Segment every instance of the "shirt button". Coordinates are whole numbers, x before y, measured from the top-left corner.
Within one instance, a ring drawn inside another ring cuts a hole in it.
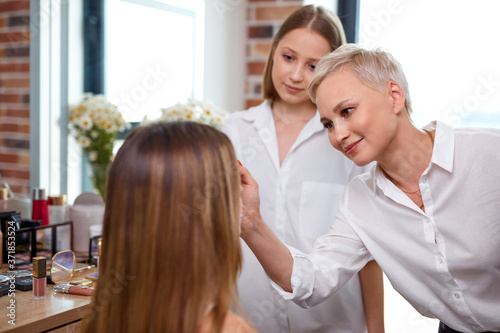
[[[423,178],[422,182],[425,183],[426,183],[426,178]]]
[[[443,259],[441,256],[439,259],[439,263],[442,264],[443,264]]]
[[[454,295],[456,299],[459,299],[460,297],[459,293],[455,293]]]

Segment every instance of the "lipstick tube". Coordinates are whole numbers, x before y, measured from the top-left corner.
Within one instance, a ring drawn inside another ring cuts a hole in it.
[[[42,299],[46,297],[46,286],[47,282],[46,273],[46,257],[33,257],[32,261],[33,263],[33,294],[35,299]]]
[[[94,288],[85,286],[80,286],[68,284],[58,284],[54,286],[54,291],[62,293],[67,293],[71,294],[87,296],[91,296],[94,292]]]

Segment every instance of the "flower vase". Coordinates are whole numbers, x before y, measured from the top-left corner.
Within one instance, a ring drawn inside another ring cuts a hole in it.
[[[101,195],[104,200],[106,199],[106,192],[107,180],[109,169],[111,163],[102,164],[98,163],[90,163],[92,172],[91,177],[92,184],[95,192]]]

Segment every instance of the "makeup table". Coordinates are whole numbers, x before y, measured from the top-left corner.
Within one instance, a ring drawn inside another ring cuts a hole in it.
[[[7,295],[0,297],[0,332],[7,332],[11,333],[20,332],[24,333],[35,332],[68,333],[78,331],[80,321],[85,314],[92,297],[61,293],[57,293],[53,291],[53,284],[47,284],[46,293],[46,298],[38,300],[33,298],[33,291],[25,291],[15,290],[15,297],[10,297]],[[12,299],[15,299],[15,325],[8,323],[12,319],[8,316],[10,312],[9,308]],[[86,271],[86,274],[91,274],[95,272],[95,268]]]

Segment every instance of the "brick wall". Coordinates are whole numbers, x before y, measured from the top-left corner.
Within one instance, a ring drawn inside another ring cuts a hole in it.
[[[262,77],[268,52],[272,41],[272,38],[279,28],[284,19],[295,10],[302,6],[302,1],[290,0],[248,0],[247,17],[248,34],[247,49],[247,77],[245,93],[245,104],[247,108],[258,104],[262,101],[261,92],[261,87]]]
[[[29,0],[0,0],[0,177],[0,183],[7,182],[16,194],[29,195],[30,162],[29,151],[30,126],[29,111],[29,22]]]

